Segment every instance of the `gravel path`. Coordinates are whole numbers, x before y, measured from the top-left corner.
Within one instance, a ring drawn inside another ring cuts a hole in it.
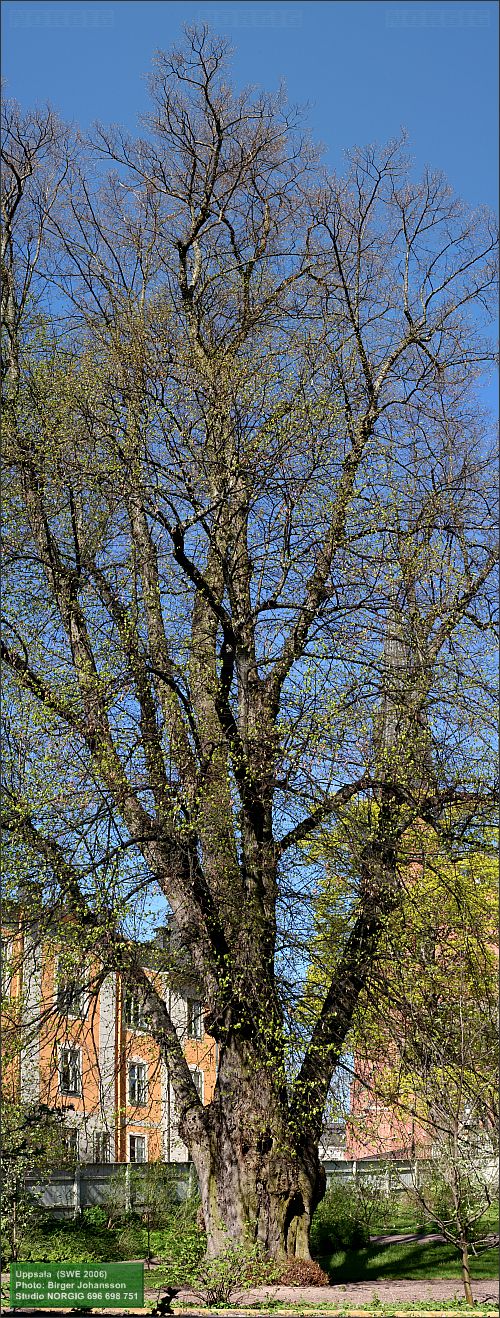
[[[463,1289],[459,1281],[434,1280],[430,1281],[350,1281],[346,1285],[314,1286],[261,1286],[254,1290],[247,1290],[235,1303],[243,1309],[257,1300],[279,1300],[292,1305],[367,1305],[373,1300],[382,1304],[391,1304],[395,1301],[410,1305],[415,1301],[463,1300]],[[493,1276],[474,1283],[474,1296],[476,1305],[499,1303],[499,1284]],[[180,1292],[173,1302],[173,1310],[184,1304],[197,1304],[193,1292],[186,1288]]]
[[[300,1305],[309,1304],[352,1304],[367,1304],[375,1298],[382,1303],[398,1301],[406,1303],[429,1300],[436,1302],[442,1300],[463,1299],[463,1289],[457,1280],[433,1280],[428,1281],[402,1280],[360,1282],[324,1287],[304,1287],[268,1286],[249,1291],[238,1302],[243,1309],[256,1300],[273,1299]],[[478,1280],[474,1286],[474,1298],[477,1304],[499,1301],[499,1286],[495,1279]],[[193,1294],[186,1289],[180,1292],[173,1302],[173,1308],[178,1310],[182,1302],[196,1303]]]
[[[248,1313],[248,1306],[256,1301],[277,1300],[290,1306],[290,1310],[310,1306],[334,1306],[340,1309],[347,1305],[356,1309],[362,1306],[385,1304],[406,1305],[416,1302],[432,1301],[434,1305],[447,1301],[458,1299],[463,1300],[463,1290],[453,1281],[437,1281],[421,1282],[400,1280],[388,1282],[355,1283],[321,1288],[309,1287],[285,1287],[263,1288],[246,1294],[236,1304]],[[480,1311],[481,1305],[498,1303],[499,1294],[498,1285],[494,1280],[483,1280],[474,1285],[474,1297],[476,1309]],[[191,1318],[202,1311],[202,1318],[210,1314],[193,1295],[185,1291],[174,1300],[172,1312],[180,1318],[183,1312],[188,1316],[182,1303],[190,1305],[189,1314]],[[60,1309],[52,1314],[49,1310],[30,1310],[24,1309],[24,1318],[62,1318],[72,1311]],[[259,1309],[257,1318],[279,1318],[279,1311],[266,1315],[266,1309]],[[99,1310],[113,1318],[122,1318],[118,1310]],[[5,1315],[14,1315],[7,1304],[3,1311]],[[146,1301],[156,1299],[156,1293],[144,1297]],[[147,1314],[147,1309],[138,1310],[137,1316]],[[126,1318],[134,1318],[129,1310]],[[17,1310],[18,1318],[23,1318],[22,1314]]]

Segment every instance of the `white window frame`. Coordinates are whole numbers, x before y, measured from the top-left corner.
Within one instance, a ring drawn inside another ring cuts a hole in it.
[[[142,1002],[140,993],[132,991],[126,991],[124,997],[123,1012],[124,1010],[124,1022],[125,1028],[137,1033],[151,1033],[151,1028],[148,1019],[143,1015],[144,1009],[144,1003]],[[133,1011],[129,1014],[127,1008],[131,1003],[135,1004]],[[132,1018],[136,1014],[136,1021]]]
[[[77,1162],[79,1161],[80,1153],[80,1133],[78,1128],[74,1127],[67,1127],[63,1134],[63,1138],[68,1158],[74,1157]],[[70,1142],[73,1143],[74,1147],[70,1148]]]
[[[204,1083],[205,1081],[204,1072],[199,1066],[190,1066],[189,1068],[196,1088],[202,1103],[204,1103]],[[200,1076],[200,1083],[198,1084],[195,1077]]]
[[[1,939],[1,997],[6,1000],[10,1000],[12,995],[12,981],[13,977],[12,966],[13,938],[3,937]]]
[[[203,1004],[200,999],[192,997],[187,997],[187,1036],[190,1040],[201,1041],[204,1033],[203,1016]]]
[[[56,963],[55,972],[55,994],[57,1010],[68,1019],[77,1020],[82,1020],[86,1018],[89,1005],[88,989],[84,982],[79,988],[77,979],[73,980],[64,969],[59,958]],[[78,1010],[74,1011],[64,1003],[64,994],[70,995],[73,988],[75,997],[80,1000]]]
[[[58,1085],[59,1091],[62,1096],[72,1097],[82,1097],[83,1091],[82,1056],[82,1049],[71,1042],[69,1042],[59,1045],[58,1066]],[[67,1051],[78,1055],[78,1087],[63,1089],[62,1082],[63,1056]]]
[[[128,1142],[129,1162],[133,1165],[143,1165],[147,1163],[148,1159],[147,1135],[133,1132],[128,1135]],[[132,1159],[131,1152],[131,1140],[142,1140],[144,1149],[144,1156],[143,1160]]]
[[[93,1131],[93,1157],[94,1163],[98,1164],[107,1165],[112,1161],[111,1156],[111,1134],[109,1130]],[[102,1156],[97,1156],[98,1152],[103,1153],[102,1144],[103,1141],[107,1152],[107,1156],[103,1158]]]
[[[144,1058],[131,1058],[128,1063],[127,1076],[127,1095],[128,1105],[132,1107],[146,1107],[148,1103],[149,1084],[148,1065]],[[138,1100],[131,1097],[131,1068],[142,1067],[144,1074],[144,1098]]]

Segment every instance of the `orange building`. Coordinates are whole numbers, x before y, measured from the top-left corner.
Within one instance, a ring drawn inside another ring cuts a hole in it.
[[[398,1110],[384,1101],[377,1089],[380,1076],[379,1063],[372,1061],[355,1059],[355,1072],[350,1091],[350,1111],[346,1124],[346,1158],[355,1160],[389,1158],[410,1159],[429,1156],[432,1148],[432,1136],[428,1128],[419,1123],[411,1109],[412,1096],[408,1095],[408,1112]]]
[[[175,1100],[167,1066],[150,1031],[139,994],[127,992],[119,973],[104,974],[98,962],[89,959],[82,970],[68,954],[66,940],[55,935],[40,937],[36,928],[12,912],[2,928],[2,1010],[5,1051],[3,1092],[26,1103],[43,1103],[64,1113],[67,1148],[81,1162],[116,1163],[157,1161],[185,1162],[189,1154],[179,1135]],[[202,1004],[192,969],[187,965],[184,974],[175,974],[175,990],[163,966],[168,960],[164,952],[169,939],[167,929],[151,944],[144,945],[141,959],[147,974],[156,982],[166,1000],[203,1102],[211,1101],[216,1077],[216,1043],[204,1032]]]

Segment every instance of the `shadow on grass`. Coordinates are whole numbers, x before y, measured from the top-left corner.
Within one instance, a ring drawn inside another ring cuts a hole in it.
[[[318,1260],[335,1284],[382,1280],[451,1280],[461,1282],[459,1257],[448,1244],[422,1244],[414,1243],[388,1245],[384,1247],[375,1244],[356,1250],[336,1251],[329,1255],[324,1255]],[[471,1261],[472,1279],[497,1278],[497,1250],[486,1250]]]

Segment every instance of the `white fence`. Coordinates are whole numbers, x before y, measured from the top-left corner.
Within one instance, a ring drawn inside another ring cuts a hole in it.
[[[84,1164],[55,1172],[42,1183],[29,1176],[27,1183],[43,1210],[59,1217],[77,1218],[84,1208],[107,1205],[113,1193],[113,1185],[122,1185],[125,1205],[140,1204],[140,1175],[147,1173],[147,1165],[115,1164]],[[328,1186],[362,1181],[378,1188],[381,1194],[398,1193],[415,1183],[415,1177],[423,1164],[392,1158],[388,1160],[367,1158],[355,1160],[325,1160],[324,1164]],[[169,1163],[177,1196],[181,1201],[196,1190],[196,1176],[192,1163]],[[498,1163],[488,1160],[485,1166],[493,1184],[498,1174]]]
[[[368,1158],[353,1160],[325,1160],[324,1165],[328,1186],[334,1183],[348,1183],[354,1180],[361,1180],[371,1183],[385,1193],[401,1190],[414,1183],[416,1164],[406,1160],[392,1158],[388,1160]]]
[[[147,1169],[147,1165],[115,1164],[81,1164],[72,1169],[62,1169],[54,1172],[40,1183],[34,1175],[27,1178],[27,1185],[43,1212],[48,1212],[62,1218],[78,1218],[84,1209],[103,1206],[111,1202],[115,1188],[120,1187],[125,1209],[141,1204],[140,1177]],[[171,1163],[173,1184],[179,1201],[189,1196],[196,1188],[196,1177],[192,1163]]]
[[[401,1192],[417,1183],[421,1168],[429,1166],[429,1160],[419,1160],[411,1161],[391,1157],[387,1160],[370,1158],[355,1160],[325,1160],[323,1164],[326,1172],[327,1186],[340,1182],[345,1184],[356,1180],[371,1184],[383,1193]],[[482,1171],[493,1187],[498,1186],[499,1169],[497,1160],[486,1156],[481,1159],[481,1167]]]

